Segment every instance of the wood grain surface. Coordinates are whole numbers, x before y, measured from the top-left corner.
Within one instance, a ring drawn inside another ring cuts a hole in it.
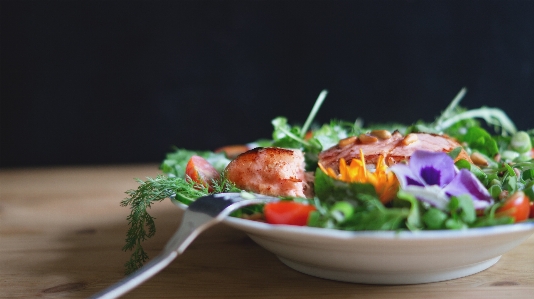
[[[124,243],[129,209],[119,206],[126,190],[138,187],[135,178],[155,177],[159,172],[156,165],[135,165],[131,166],[75,167],[30,169],[6,169],[0,171],[0,298],[85,298],[109,286],[123,277],[124,264],[131,253],[120,250]],[[379,286],[345,283],[321,279],[299,273],[282,264],[274,255],[257,245],[241,232],[220,224],[203,233],[192,245],[167,268],[141,286],[127,294],[123,298],[448,298],[534,298],[534,236],[518,247],[505,254],[496,265],[478,274],[450,281],[418,285],[398,286]],[[145,246],[151,257],[155,256],[179,225],[181,213],[169,200],[152,205],[151,214],[156,217],[157,232],[155,237],[146,242]]]

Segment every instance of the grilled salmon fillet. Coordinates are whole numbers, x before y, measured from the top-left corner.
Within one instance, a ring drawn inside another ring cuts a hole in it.
[[[362,150],[365,157],[366,162],[370,164],[376,164],[380,155],[383,155],[387,164],[392,165],[404,161],[408,161],[413,153],[417,150],[423,150],[437,152],[449,152],[456,148],[461,146],[458,142],[449,137],[442,135],[426,133],[410,133],[404,137],[400,132],[396,131],[386,138],[374,138],[372,139],[354,138],[354,142],[346,143],[342,142],[324,151],[319,154],[319,162],[326,168],[331,168],[336,171],[339,170],[339,161],[342,157],[348,162],[354,159],[360,159],[360,149]],[[469,155],[462,149],[460,154],[455,160],[464,159],[470,161]]]
[[[311,197],[313,193],[308,176],[305,172],[305,164],[304,155],[301,150],[297,150],[278,148],[255,148],[239,155],[229,163],[225,170],[227,179],[235,184],[238,188],[249,191],[266,195],[277,196],[306,197]]]

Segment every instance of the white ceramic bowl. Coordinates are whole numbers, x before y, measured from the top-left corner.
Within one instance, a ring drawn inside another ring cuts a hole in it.
[[[417,284],[449,280],[474,274],[489,268],[497,262],[503,254],[525,241],[534,231],[534,222],[455,231],[451,230],[410,232],[374,231],[352,232],[329,229],[283,225],[273,225],[260,222],[228,217],[223,221],[228,225],[244,232],[258,244],[274,254],[286,265],[300,272],[322,278],[348,282],[371,284]],[[181,209],[185,206],[173,200]]]

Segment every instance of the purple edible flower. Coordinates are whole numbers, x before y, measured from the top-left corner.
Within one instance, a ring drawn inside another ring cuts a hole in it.
[[[389,168],[396,174],[403,190],[414,195],[420,200],[440,209],[446,209],[451,196],[458,196],[466,194],[471,195],[475,209],[484,209],[494,202],[488,191],[476,177],[469,171],[465,169],[459,170],[456,167],[452,158],[445,153],[441,152],[416,151],[411,157],[408,164],[397,164]]]

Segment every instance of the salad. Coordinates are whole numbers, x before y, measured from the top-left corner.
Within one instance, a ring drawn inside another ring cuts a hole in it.
[[[325,124],[314,123],[314,118],[327,95],[326,91],[321,92],[304,124],[292,125],[285,116],[272,119],[273,131],[272,138],[258,140],[248,144],[228,146],[212,151],[196,151],[178,148],[167,154],[160,167],[163,174],[139,182],[138,188],[126,191],[128,196],[120,205],[131,207],[131,212],[127,219],[130,225],[123,250],[132,250],[132,257],[126,264],[126,273],[130,273],[142,266],[148,257],[141,244],[156,233],[155,219],[147,212],[153,203],[169,198],[173,198],[187,205],[197,198],[211,193],[232,192],[251,192],[279,196],[282,200],[275,203],[243,208],[231,216],[274,224],[295,225],[352,231],[371,230],[413,231],[426,230],[457,230],[530,221],[534,218],[534,129],[519,132],[514,124],[501,109],[485,107],[468,110],[459,105],[467,90],[462,89],[445,110],[432,122],[417,121],[411,124],[382,124],[364,125],[360,118],[353,121],[333,120]],[[285,171],[297,171],[290,175],[290,189],[277,189],[267,178],[266,168],[276,173],[274,179],[287,180]],[[258,177],[247,177],[245,166],[257,167]],[[289,169],[281,167],[265,167],[288,158]]]

